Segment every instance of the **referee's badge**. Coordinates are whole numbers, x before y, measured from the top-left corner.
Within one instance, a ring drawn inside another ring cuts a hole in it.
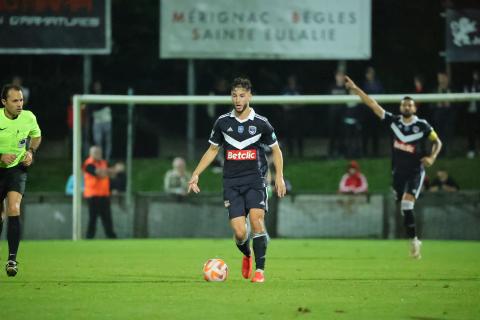
[[[251,135],[255,135],[255,134],[257,130],[256,126],[249,126],[248,131]]]
[[[22,139],[19,141],[18,148],[24,148],[26,144],[26,139],[24,139],[26,138]]]

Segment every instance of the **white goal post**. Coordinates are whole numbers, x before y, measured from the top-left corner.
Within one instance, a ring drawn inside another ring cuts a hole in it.
[[[169,96],[112,95],[95,95],[87,94],[73,96],[74,121],[73,134],[73,167],[74,183],[72,221],[72,240],[81,240],[81,212],[82,200],[81,187],[82,172],[81,145],[82,141],[81,136],[81,105],[91,103],[101,104],[120,105],[136,104],[147,105],[227,105],[231,104],[230,96]],[[273,95],[269,96],[253,96],[252,101],[253,105],[293,104],[310,105],[313,107],[317,105],[325,105],[355,103],[360,103],[360,99],[354,95],[298,95],[294,96],[284,95]],[[373,98],[380,103],[399,103],[405,96],[409,96],[418,102],[439,102],[443,101],[454,102],[480,101],[480,93],[451,93],[447,94],[392,94],[372,95]]]

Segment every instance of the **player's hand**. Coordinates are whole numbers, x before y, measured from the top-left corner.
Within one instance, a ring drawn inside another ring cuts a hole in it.
[[[434,164],[435,159],[433,157],[429,156],[430,157],[423,157],[421,160],[422,163],[424,167],[429,167]]]
[[[276,177],[275,182],[275,186],[277,193],[278,197],[281,198],[285,196],[286,192],[286,186],[283,177],[279,176],[281,177]]]
[[[14,154],[2,154],[0,158],[0,161],[8,165],[9,165],[15,161],[16,157],[16,155]]]
[[[345,76],[345,87],[349,90],[355,90],[357,87],[355,83],[347,76]]]
[[[26,151],[24,158],[22,162],[23,165],[26,166],[30,166],[32,164],[33,160],[33,155],[31,151]]]
[[[192,190],[194,193],[198,193],[200,192],[200,188],[198,186],[199,176],[197,175],[192,175],[192,177],[189,182],[188,191],[189,194]]]

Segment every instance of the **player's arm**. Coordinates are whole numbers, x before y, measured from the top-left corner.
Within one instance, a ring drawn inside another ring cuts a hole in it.
[[[200,174],[213,162],[217,155],[219,150],[219,146],[217,145],[211,144],[207,150],[202,157],[195,170],[193,171],[192,176],[189,182],[188,193],[192,191],[199,194],[200,190],[198,184]]]
[[[276,144],[271,147],[272,149],[272,153],[273,163],[275,167],[275,186],[277,193],[278,197],[284,197],[286,193],[286,188],[283,176],[283,154],[277,142]]]
[[[345,76],[345,84],[346,88],[350,90],[354,93],[361,98],[362,102],[368,106],[379,118],[383,119],[385,114],[385,110],[378,104],[376,100],[375,100],[369,96],[361,89],[347,76]]]
[[[39,147],[41,143],[41,136],[37,136],[39,137],[32,137],[30,140],[29,148],[25,154],[24,161],[23,159],[22,163],[24,166],[29,166],[32,164],[34,155]]]
[[[430,134],[429,134],[428,138],[432,143],[432,147],[431,154],[428,156],[421,159],[422,164],[426,167],[430,167],[435,161],[442,148],[442,143],[438,136],[434,130],[431,130]]]

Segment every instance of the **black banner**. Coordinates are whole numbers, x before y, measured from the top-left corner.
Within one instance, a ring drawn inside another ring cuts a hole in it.
[[[110,0],[0,0],[0,54],[109,54],[111,50],[111,5]]]
[[[468,10],[447,10],[446,23],[446,59],[450,62],[473,62],[480,61],[480,11],[467,9]]]

